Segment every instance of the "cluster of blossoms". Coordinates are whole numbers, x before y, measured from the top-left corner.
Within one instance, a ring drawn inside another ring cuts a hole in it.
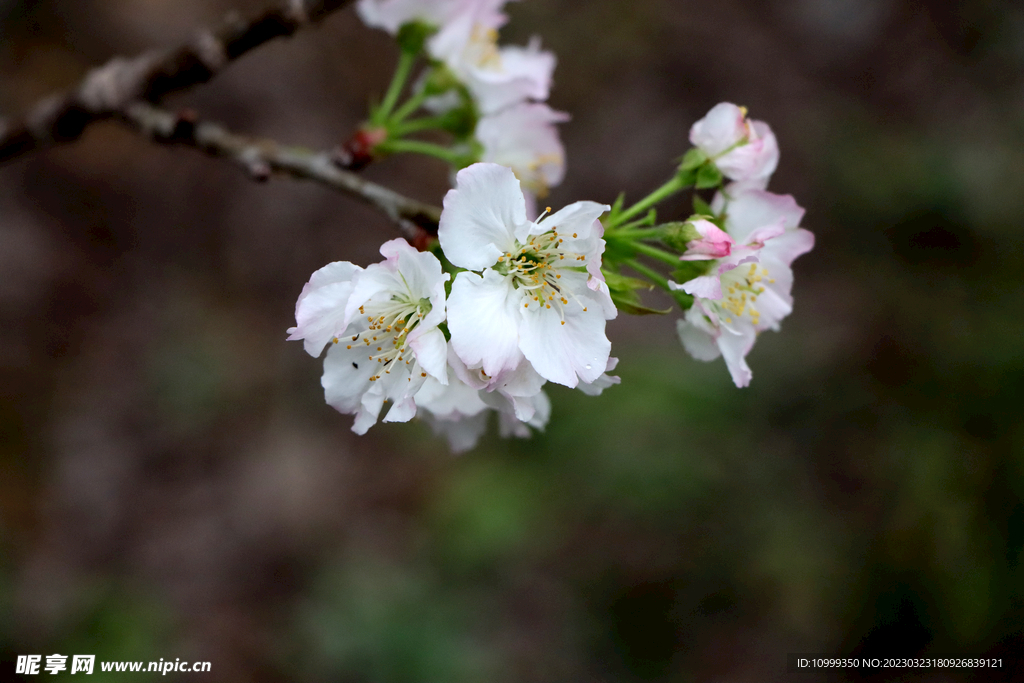
[[[365,22],[395,34],[403,53],[391,88],[360,133],[372,153],[428,152],[450,163],[455,185],[445,196],[436,238],[415,248],[399,238],[381,246],[384,261],[365,267],[337,261],[315,272],[301,293],[289,339],[304,341],[307,352],[317,358],[327,346],[322,382],[328,404],[356,418],[352,429],[362,435],[383,416],[384,422],[426,421],[458,451],[474,447],[495,412],[502,436],[527,436],[548,423],[552,407],[543,387],[550,381],[594,395],[619,382],[605,324],[619,313],[668,313],[644,306],[639,293],[660,286],[684,314],[676,325],[683,347],[698,360],[723,358],[736,386],[747,386],[752,373],[745,360],[762,330],[775,330],[792,309],[792,260],[813,248],[813,235],[799,226],[804,213],[791,196],[775,195],[766,189],[780,157],[775,136],[765,123],[748,119],[745,108],[720,103],[690,129],[691,148],[670,180],[630,207],[578,201],[555,212],[535,210],[535,199],[563,178],[564,157],[554,124],[566,118],[545,104],[555,59],[534,42],[526,47],[498,47],[496,30],[504,24],[503,0],[359,0],[358,9]],[[682,221],[658,223],[654,204],[692,187],[696,213]],[[433,127],[451,132],[457,140],[449,149],[403,136]],[[425,57],[429,62],[405,104],[397,104],[414,60]],[[432,113],[424,118],[407,118],[421,108]],[[654,266],[670,266],[666,276]]]
[[[722,355],[737,387],[748,386],[752,373],[745,359],[761,330],[778,330],[780,321],[792,311],[792,261],[814,247],[813,233],[799,227],[804,212],[791,196],[776,195],[766,190],[771,173],[776,169],[779,153],[776,140],[766,123],[747,120],[744,109],[724,102],[691,127],[690,139],[699,155],[706,156],[725,177],[732,181],[716,194],[710,206],[712,216],[692,220],[689,225],[698,235],[688,243],[680,260],[703,263],[704,273],[682,283],[670,282],[669,286],[693,296],[693,304],[676,326],[685,349],[698,360],[713,360]]]
[[[617,313],[599,269],[604,245],[599,218],[610,206],[581,201],[533,221],[527,218],[526,201],[517,178],[508,167],[481,162],[459,172],[445,200],[438,238],[446,259],[460,270],[445,293],[448,277],[436,255],[418,251],[399,238],[382,245],[384,261],[364,269],[347,262],[335,262],[315,272],[299,298],[289,339],[304,340],[306,351],[316,357],[329,345],[322,382],[329,405],[356,416],[353,430],[362,435],[377,421],[385,401],[392,403],[383,421],[407,421],[418,414],[447,436],[456,450],[472,447],[486,427],[487,411],[498,412],[502,433],[527,437],[530,427],[543,428],[550,414],[550,402],[541,387],[549,381],[595,394],[619,380],[606,374],[615,364],[604,324]]]
[[[564,151],[555,125],[569,119],[567,114],[553,110],[546,104],[556,60],[552,53],[541,49],[538,37],[525,46],[498,46],[498,29],[508,21],[502,10],[508,0],[360,0],[356,7],[365,24],[398,36],[407,63],[418,57],[425,57],[429,65],[413,87],[411,99],[396,110],[387,98],[371,118],[369,139],[379,152],[414,151],[440,156],[460,167],[478,160],[510,167],[521,182],[531,208],[533,196],[542,197],[564,178]],[[438,149],[419,141],[401,140],[403,135],[418,132],[432,125],[456,135],[454,147]],[[406,117],[421,107],[434,115],[409,121]],[[406,74],[400,69],[394,88],[401,88]]]

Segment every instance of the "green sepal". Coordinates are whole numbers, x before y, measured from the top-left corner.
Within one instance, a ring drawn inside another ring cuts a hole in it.
[[[681,284],[702,276],[708,274],[712,268],[715,262],[714,260],[699,260],[695,261],[680,261],[678,266],[674,269],[671,275],[672,280]]]
[[[693,207],[695,214],[699,214],[703,217],[707,217],[707,220],[711,220],[713,222],[714,218],[714,214],[711,207],[705,200],[695,193],[693,196]]]
[[[417,55],[422,53],[426,42],[436,31],[436,27],[430,25],[419,21],[414,21],[402,25],[397,33],[396,40],[401,50],[407,53]]]
[[[441,63],[432,62],[432,65],[423,81],[422,87],[425,94],[429,96],[441,95],[452,90],[461,89],[465,89],[461,82],[451,71],[447,66]],[[463,99],[467,100],[471,99],[468,93],[459,93],[463,95]]]
[[[622,212],[625,199],[625,192],[620,192],[619,194],[613,203],[609,212],[600,218],[603,225],[607,226],[616,226],[619,220],[619,216]]]
[[[704,152],[698,148],[690,148],[682,158],[679,168],[680,171],[687,171],[696,170],[707,162],[708,158]]]
[[[683,187],[692,187],[696,185],[698,174],[698,169],[688,169],[684,170],[680,170],[677,175]]]
[[[648,281],[624,275],[620,273],[602,269],[602,273],[609,288],[613,293],[617,291],[632,291],[643,290],[648,291],[654,289],[654,285]]]
[[[720,170],[712,163],[708,163],[698,168],[697,173],[695,187],[698,189],[703,189],[712,188],[720,186],[723,180],[723,176]]]
[[[618,310],[632,315],[668,314],[672,309],[661,310],[642,305],[638,291],[643,290],[650,290],[654,288],[653,284],[647,281],[623,275],[618,273],[603,269],[602,272],[608,285],[612,300]]]
[[[475,130],[478,122],[478,115],[476,109],[470,102],[447,112],[441,117],[441,128],[458,138],[470,138]]]
[[[672,291],[671,294],[681,310],[685,311],[692,307],[694,300],[693,296],[682,291]]]
[[[624,203],[625,197],[625,192],[620,192],[613,204],[609,213],[609,217],[615,215],[621,212]]]
[[[662,309],[655,309],[630,301],[624,301],[613,296],[612,299],[617,309],[622,312],[633,315],[665,315],[671,313],[672,308]]]
[[[684,253],[687,249],[688,243],[694,240],[700,239],[700,234],[692,225],[689,221],[685,222],[673,222],[664,224],[658,227],[665,229],[661,239],[667,246],[680,253]]]

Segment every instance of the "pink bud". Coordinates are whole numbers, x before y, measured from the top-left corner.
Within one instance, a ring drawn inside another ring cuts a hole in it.
[[[679,259],[684,260],[706,260],[723,258],[729,256],[735,243],[733,239],[726,233],[709,221],[703,219],[699,219],[689,223],[701,237],[688,242],[686,251]]]

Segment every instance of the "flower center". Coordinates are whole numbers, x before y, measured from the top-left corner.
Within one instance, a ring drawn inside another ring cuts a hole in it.
[[[562,248],[563,238],[559,237],[556,229],[540,235],[529,236],[526,245],[516,241],[518,249],[500,257],[494,269],[512,279],[513,287],[527,291],[527,298],[523,308],[556,308],[562,316],[564,325],[564,306],[576,298],[571,289],[561,284],[563,270],[586,268],[586,256]]]
[[[545,198],[549,192],[544,166],[549,165],[561,166],[564,162],[562,155],[557,153],[539,154],[526,165],[514,167],[513,171],[524,187],[531,191],[539,198]]]
[[[365,323],[362,318],[350,324],[349,333],[354,329],[361,330],[345,340],[347,349],[353,349],[362,344],[369,353],[368,360],[378,364],[378,370],[369,381],[378,381],[384,373],[390,375],[393,370],[406,369],[410,374],[417,369],[415,356],[406,352],[409,333],[416,328],[431,309],[430,300],[425,298],[416,300],[409,296],[398,294],[383,302],[370,301],[359,308],[360,315],[365,317]],[[339,343],[339,339],[335,338],[333,343]]]
[[[741,318],[745,315],[749,316],[753,324],[758,326],[761,314],[755,307],[757,297],[767,289],[760,283],[770,275],[768,269],[757,263],[751,263],[749,269],[738,267],[722,275],[723,299],[715,303],[728,314]],[[732,323],[732,317],[725,317],[725,323]],[[775,279],[768,279],[769,284]]]
[[[497,45],[498,33],[495,29],[482,27],[478,25],[474,27],[464,55],[467,61],[480,67],[495,71],[502,71],[501,55]]]

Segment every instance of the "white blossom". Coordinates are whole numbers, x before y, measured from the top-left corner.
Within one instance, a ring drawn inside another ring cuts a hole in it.
[[[419,252],[401,238],[383,244],[380,251],[386,260],[363,269],[348,262],[333,263],[315,272],[303,290],[296,307],[297,326],[289,329],[289,340],[303,339],[307,352],[316,357],[322,352],[324,345],[331,344],[325,360],[322,380],[326,401],[340,412],[357,416],[352,430],[362,435],[376,422],[386,400],[393,404],[383,421],[408,421],[416,412],[415,396],[428,376],[447,384],[447,342],[438,326],[445,318],[445,283],[450,276],[442,273],[440,262],[431,253]]]
[[[524,357],[541,378],[571,387],[598,379],[607,368],[610,345],[605,333],[605,322],[617,314],[600,274],[600,259],[604,249],[603,230],[597,218],[611,207],[593,202],[577,202],[535,222],[526,219],[526,205],[519,181],[508,167],[480,162],[457,173],[456,188],[446,194],[438,237],[446,257],[455,265],[468,271],[457,274],[448,300],[448,326],[454,351],[468,368],[478,368],[491,387],[519,369]]]
[[[713,262],[711,272],[682,284],[670,283],[672,288],[684,291],[694,296],[694,304],[677,324],[677,330],[684,347],[695,359],[709,361],[722,355],[737,387],[749,385],[752,373],[745,359],[760,332],[769,329],[778,330],[780,321],[792,311],[792,261],[813,248],[815,238],[811,232],[798,227],[804,212],[791,196],[782,196],[755,189],[729,187],[715,199],[712,208],[723,217],[726,231],[735,244],[728,256]]]
[[[750,181],[756,183],[759,189],[766,188],[770,177],[776,168],[779,160],[779,149],[776,139],[769,126],[764,122],[747,120],[746,109],[730,103],[720,103],[711,109],[705,117],[693,124],[690,133],[691,143],[706,154],[727,178],[737,181]]]
[[[547,104],[523,102],[506,108],[496,113],[482,117],[477,125],[475,136],[484,149],[480,160],[510,167],[520,181],[524,190],[538,197],[546,196],[549,188],[558,185],[563,180],[565,165],[565,153],[555,124],[567,121],[570,117],[565,113],[552,110]]]

